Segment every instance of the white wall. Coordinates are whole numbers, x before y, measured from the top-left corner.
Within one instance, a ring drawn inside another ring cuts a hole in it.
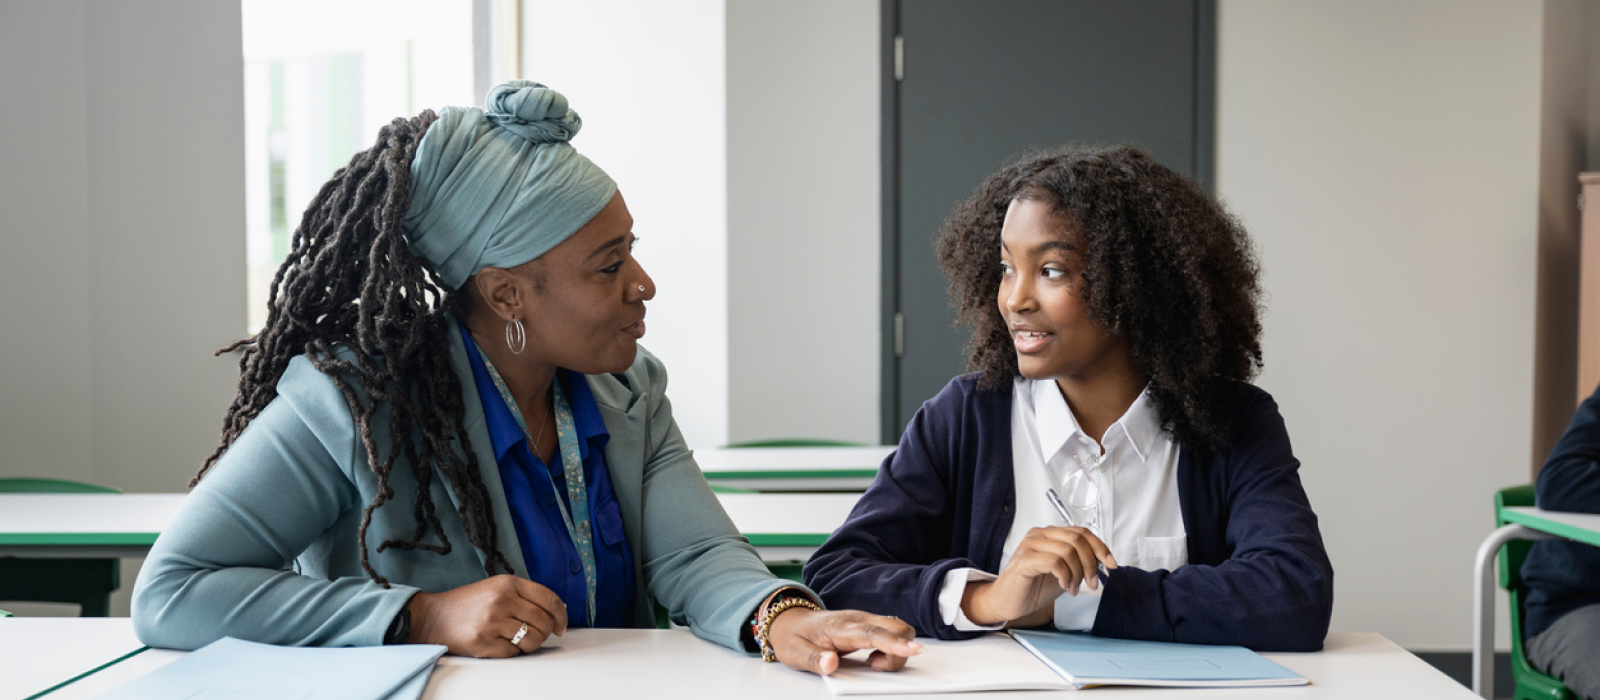
[[[798,436],[876,442],[878,425],[879,184],[878,5],[871,0],[833,0],[805,3],[700,1],[665,4],[641,0],[613,0],[577,4],[522,0],[524,77],[547,83],[567,95],[586,122],[574,144],[617,178],[637,222],[639,257],[658,282],[644,345],[664,359],[671,372],[675,416],[691,446],[710,447],[731,441]]]
[[[242,65],[237,4],[175,0],[126,2],[0,0],[0,7],[0,145],[0,239],[8,247],[0,261],[0,378],[0,441],[7,453],[0,475],[57,477],[98,482],[131,491],[180,491],[216,443],[236,377],[233,359],[211,357],[211,351],[244,334]],[[113,614],[126,614],[126,598],[138,560],[125,560],[123,591],[113,602]]]
[[[10,164],[0,169],[0,239],[9,250],[0,260],[0,397],[0,445],[6,446],[5,475],[55,476],[83,480],[94,479],[90,357],[90,273],[89,269],[87,55],[85,44],[85,8],[82,2],[45,3],[10,0],[0,4],[0,90],[10,107],[0,111],[0,163]],[[50,62],[35,57],[55,56]]]
[[[1379,631],[1409,649],[1460,650],[1470,647],[1472,561],[1476,545],[1490,528],[1492,491],[1528,480],[1531,429],[1540,117],[1541,5],[1537,3],[1357,0],[1337,3],[1225,0],[1219,6],[1217,188],[1259,244],[1268,296],[1263,385],[1282,407],[1336,571],[1335,631]]]
[[[879,7],[875,0],[832,0],[798,3],[775,0],[739,0],[727,4],[729,437],[734,441],[790,437],[828,438],[873,444],[879,441],[880,191]]]
[[[573,144],[617,180],[636,224],[638,258],[657,283],[657,297],[648,304],[647,335],[641,343],[662,359],[670,371],[674,415],[691,447],[726,443],[729,417],[728,394],[727,178],[724,76],[724,8],[722,0],[687,0],[663,3],[640,0],[600,0],[576,3],[523,0],[523,78],[540,81],[563,93],[585,121]]]

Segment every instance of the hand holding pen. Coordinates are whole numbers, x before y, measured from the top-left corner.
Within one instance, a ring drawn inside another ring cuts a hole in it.
[[[1047,498],[1067,527],[1079,527],[1074,521],[1063,503],[1053,489],[1046,489]],[[1102,584],[1108,576],[1107,568],[1103,559],[1097,558],[1097,578]],[[1111,563],[1115,568],[1115,562],[1113,558]],[[1094,588],[1093,582],[1089,587]],[[1109,558],[1109,551],[1106,556]],[[1086,529],[1092,529],[1085,526]]]
[[[1032,627],[1048,624],[1053,617],[1054,601],[1064,593],[1075,596],[1083,585],[1097,590],[1104,575],[1102,566],[1116,569],[1117,565],[1108,546],[1086,527],[1033,527],[1017,546],[1005,568],[994,581],[970,581],[964,591],[961,606],[968,619],[978,625],[1004,624],[1015,627]]]

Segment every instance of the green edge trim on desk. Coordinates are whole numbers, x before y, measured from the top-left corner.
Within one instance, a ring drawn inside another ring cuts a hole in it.
[[[1600,533],[1550,520],[1509,510],[1501,510],[1500,515],[1503,521],[1522,525],[1594,546],[1600,546]]]
[[[150,649],[147,645],[80,674],[23,699],[24,700],[35,700],[116,664]]]
[[[78,546],[153,545],[159,533],[0,533],[0,545]]]
[[[752,546],[821,546],[827,539],[829,534],[780,534],[742,533]]]
[[[776,479],[809,478],[823,479],[828,478],[874,478],[877,474],[877,469],[847,469],[843,470],[785,470],[763,471],[707,471],[703,473],[707,480],[724,479]]]

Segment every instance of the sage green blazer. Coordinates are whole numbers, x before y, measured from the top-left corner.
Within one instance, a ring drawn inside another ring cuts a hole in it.
[[[392,470],[390,502],[375,511],[367,533],[368,562],[391,586],[375,584],[362,569],[357,528],[378,487],[350,410],[333,382],[303,356],[294,358],[278,385],[278,396],[252,422],[187,499],[153,547],[140,572],[133,594],[132,619],[139,638],[150,646],[192,650],[225,636],[284,645],[378,645],[395,615],[416,591],[445,591],[485,579],[485,554],[469,543],[448,480],[435,469],[429,495],[449,543],[449,553],[376,548],[381,541],[413,538],[416,482],[402,454]],[[767,594],[790,583],[773,577],[735,527],[708,486],[673,419],[662,362],[641,348],[635,363],[624,373],[587,377],[611,438],[604,451],[633,557],[635,579],[632,622],[637,628],[654,626],[651,597],[703,639],[741,650],[740,629]],[[466,430],[488,492],[500,547],[520,577],[527,573],[484,421],[484,412],[455,321],[450,322],[450,360],[463,391]],[[381,406],[371,420],[374,444],[388,451],[388,409]]]

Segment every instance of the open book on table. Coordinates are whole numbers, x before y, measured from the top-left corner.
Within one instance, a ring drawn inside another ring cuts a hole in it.
[[[918,640],[926,649],[898,673],[874,672],[859,659],[843,658],[839,671],[824,681],[835,695],[862,695],[1065,689],[1104,685],[1192,687],[1239,687],[1305,685],[1309,681],[1243,647],[1182,644],[1111,639],[1077,633],[1019,630],[1007,634],[995,633],[964,641]]]

